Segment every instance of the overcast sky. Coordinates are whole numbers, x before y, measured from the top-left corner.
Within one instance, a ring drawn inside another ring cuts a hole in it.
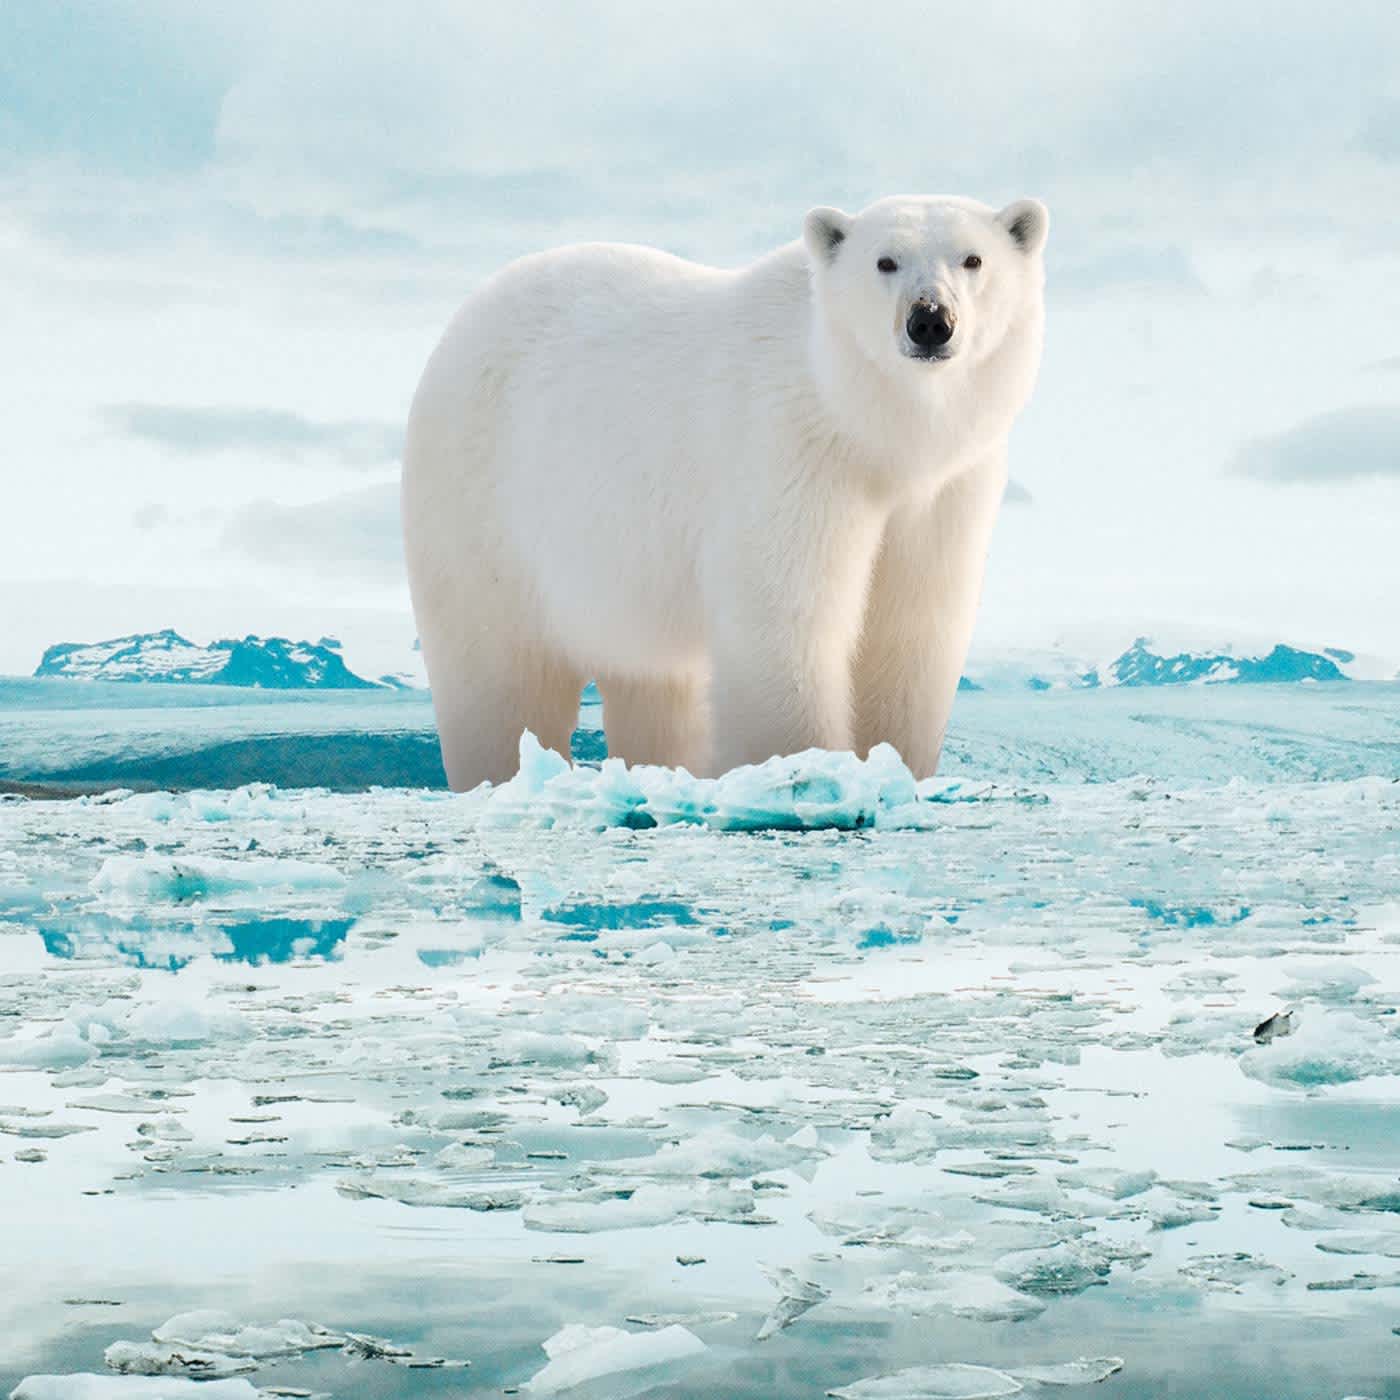
[[[1090,627],[1177,624],[1400,654],[1400,10],[1394,3],[1229,3],[902,3],[511,4],[60,3],[0,5],[0,369],[7,439],[0,465],[0,672],[31,671],[44,644],[174,626],[201,640],[234,632],[340,633],[389,667],[412,638],[394,518],[399,433],[423,361],[459,300],[494,267],[525,251],[588,237],[640,241],[729,266],[795,236],[810,205],[857,207],[890,192],[959,193],[998,204],[1032,193],[1051,205],[1049,342],[1038,394],[1012,439],[1012,474],[1029,498],[1009,503],[997,532],[979,640],[1033,645]]]

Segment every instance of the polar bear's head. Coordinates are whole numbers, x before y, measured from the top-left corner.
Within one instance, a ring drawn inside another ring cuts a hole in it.
[[[829,330],[854,343],[867,359],[893,374],[927,376],[949,363],[975,364],[986,359],[1023,328],[1037,338],[1043,293],[1043,250],[1048,230],[1048,212],[1039,201],[1025,198],[999,211],[972,200],[946,197],[895,197],[876,202],[854,216],[826,206],[812,210],[805,219],[804,234],[815,289]]]

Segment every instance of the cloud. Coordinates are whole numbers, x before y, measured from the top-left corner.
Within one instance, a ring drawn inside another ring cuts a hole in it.
[[[290,506],[267,501],[253,502],[233,512],[220,539],[225,548],[260,563],[287,567],[324,568],[383,579],[403,576],[398,482],[389,482],[306,504]]]
[[[191,407],[165,404],[127,403],[107,406],[101,413],[110,426],[129,437],[186,454],[209,454],[227,451],[254,452],[283,459],[324,458],[355,468],[379,467],[398,458],[403,432],[398,425],[372,421],[319,422],[291,412],[243,407]]]
[[[1278,483],[1335,482],[1382,478],[1400,479],[1400,407],[1379,405],[1354,407],[1318,415],[1282,433],[1253,440],[1240,448],[1229,468],[1235,474]]]

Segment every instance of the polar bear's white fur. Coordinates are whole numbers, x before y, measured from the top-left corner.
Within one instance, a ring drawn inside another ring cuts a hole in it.
[[[973,624],[988,542],[1005,484],[1007,434],[1033,387],[1042,349],[1045,207],[1029,199],[1000,210],[961,198],[892,197],[855,214],[813,209],[800,239],[736,271],[717,270],[639,246],[588,244],[526,257],[502,269],[465,302],[430,359],[413,404],[406,441],[402,505],[410,583],[450,784],[458,790],[511,775],[523,727],[566,753],[582,681],[598,679],[610,752],[631,761],[685,766],[701,774],[814,746],[837,750],[891,742],[918,776],[934,772]]]

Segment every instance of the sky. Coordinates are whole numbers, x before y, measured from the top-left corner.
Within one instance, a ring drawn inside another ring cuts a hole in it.
[[[0,673],[29,673],[46,645],[174,626],[196,640],[252,632],[341,637],[372,673],[403,668],[413,634],[396,528],[397,450],[417,376],[453,310],[492,269],[531,250],[592,238],[651,243],[699,260],[734,267],[798,235],[805,209],[904,192],[966,194],[996,205],[1033,194],[1050,205],[1047,348],[1038,391],[1011,440],[1015,495],[997,526],[977,645],[1039,646],[1100,631],[1134,634],[1171,624],[1205,636],[1279,638],[1400,656],[1400,6],[1183,0],[1169,7],[1108,0],[842,3],[741,0],[371,4],[50,0],[0,6],[0,375],[7,440],[0,464]]]

